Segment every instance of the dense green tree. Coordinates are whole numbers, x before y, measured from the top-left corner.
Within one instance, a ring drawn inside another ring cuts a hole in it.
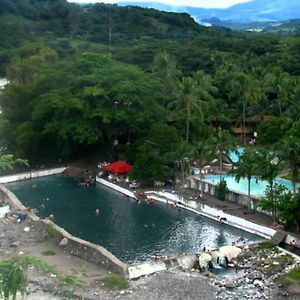
[[[275,185],[271,187],[272,186],[267,186],[265,193],[265,197],[263,197],[260,201],[258,205],[262,210],[269,212],[271,212],[273,219],[274,223],[278,221],[278,213],[279,215],[281,209],[286,205],[285,203],[287,199],[289,196],[286,195],[286,188],[283,186],[279,184],[275,183]]]

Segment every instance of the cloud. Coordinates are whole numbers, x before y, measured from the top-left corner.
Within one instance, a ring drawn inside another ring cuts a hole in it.
[[[155,2],[162,3],[174,6],[188,6],[195,7],[216,8],[226,8],[232,6],[236,4],[248,2],[253,1],[251,0],[154,0],[150,1],[146,0],[104,0],[68,0],[69,2],[84,3],[95,3],[99,2],[100,3],[107,3],[128,2]]]

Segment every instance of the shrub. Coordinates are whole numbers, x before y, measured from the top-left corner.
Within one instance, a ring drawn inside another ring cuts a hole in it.
[[[116,274],[111,274],[102,280],[102,287],[109,290],[126,289],[129,287],[129,283],[128,282],[125,278],[120,275]]]
[[[52,256],[56,254],[54,251],[50,250],[45,250],[47,251],[43,251],[42,254],[45,256]]]
[[[216,189],[216,195],[219,200],[224,201],[226,200],[229,190],[228,190],[226,181],[224,179],[220,179],[222,180],[217,184]]]

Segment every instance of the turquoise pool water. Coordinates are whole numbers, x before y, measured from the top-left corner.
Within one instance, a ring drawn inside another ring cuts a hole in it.
[[[239,182],[236,181],[234,176],[232,175],[226,175],[221,177],[226,180],[228,188],[233,191],[235,191],[242,194],[248,194],[248,182],[246,178],[242,178]],[[251,187],[251,195],[254,196],[261,197],[265,195],[265,190],[269,182],[265,181],[260,181],[255,178],[255,177],[251,179],[250,189]],[[293,187],[292,182],[291,182],[287,180],[277,178],[273,181],[276,183],[284,185],[287,189],[292,191]],[[204,181],[211,183],[217,184],[220,180],[220,176],[218,175],[209,175],[205,176]]]
[[[228,155],[231,160],[231,161],[235,163],[239,161],[239,156],[243,154],[245,150],[243,147],[238,147],[234,150],[230,150],[228,153]]]
[[[148,260],[155,254],[168,255],[179,253],[197,252],[204,247],[211,249],[220,246],[230,244],[241,236],[251,241],[261,239],[254,235],[214,221],[183,210],[179,210],[165,204],[157,203],[150,205],[143,203],[139,204],[134,200],[99,184],[93,187],[79,187],[73,179],[53,176],[39,178],[7,184],[8,188],[26,205],[38,209],[38,215],[44,218],[54,213],[54,222],[76,236],[103,246],[125,262],[130,263]],[[100,215],[96,216],[95,212],[96,208],[100,208]]]

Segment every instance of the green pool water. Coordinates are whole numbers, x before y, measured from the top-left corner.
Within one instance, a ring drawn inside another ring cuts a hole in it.
[[[8,188],[21,200],[24,205],[36,208],[40,217],[46,217],[54,213],[54,222],[76,236],[95,243],[104,247],[125,262],[131,263],[149,260],[154,255],[171,255],[177,253],[188,253],[198,251],[204,247],[209,248],[214,248],[224,245],[230,244],[241,236],[245,237],[247,241],[253,241],[261,238],[243,231],[211,220],[192,213],[159,203],[151,205],[144,203],[138,203],[134,200],[99,184],[92,187],[83,187],[78,185],[74,179],[57,176],[44,177],[7,184]],[[95,212],[96,208],[100,208],[100,213],[97,217]]]

